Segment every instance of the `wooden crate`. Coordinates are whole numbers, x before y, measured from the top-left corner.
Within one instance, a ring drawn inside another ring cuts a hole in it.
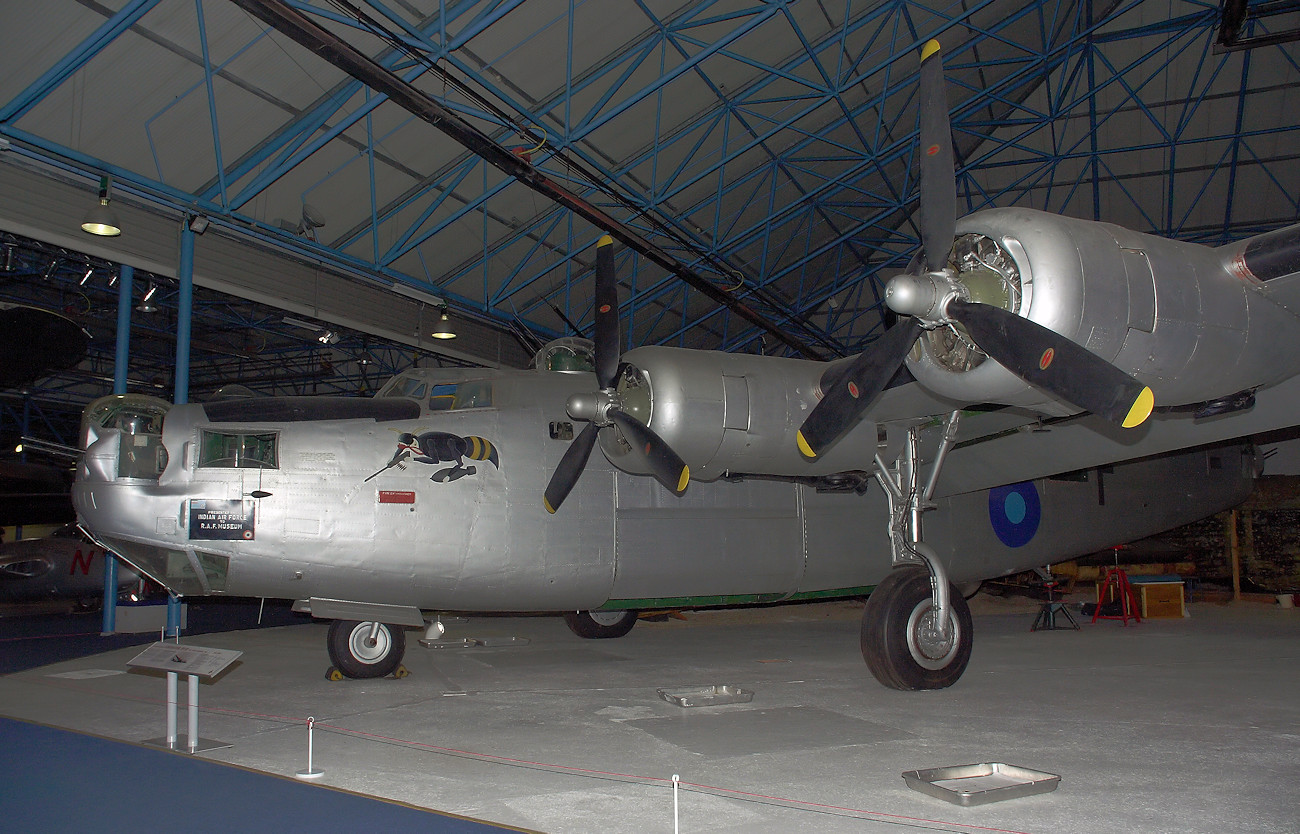
[[[1184,582],[1160,581],[1162,582],[1132,582],[1132,587],[1139,597],[1141,618],[1180,618],[1185,616],[1184,595]]]

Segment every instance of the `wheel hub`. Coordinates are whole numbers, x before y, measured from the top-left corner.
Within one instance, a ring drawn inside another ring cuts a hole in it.
[[[588,613],[592,620],[599,625],[609,627],[619,625],[627,615],[627,612],[619,610],[620,611],[590,611]]]
[[[909,651],[915,661],[922,667],[932,670],[939,670],[947,666],[956,653],[960,640],[960,626],[954,618],[949,616],[947,635],[942,634],[938,628],[938,623],[934,615],[934,608],[931,600],[925,599],[914,608],[907,625],[907,642]]]
[[[386,657],[390,649],[390,638],[386,628],[380,628],[374,637],[370,637],[370,624],[362,624],[353,630],[349,641],[351,654],[360,662],[371,664],[378,662]]]

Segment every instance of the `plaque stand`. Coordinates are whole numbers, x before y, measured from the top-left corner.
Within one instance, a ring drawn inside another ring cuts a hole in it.
[[[195,753],[233,746],[228,743],[200,737],[198,729],[198,697],[200,677],[214,678],[227,668],[243,652],[160,642],[154,644],[127,664],[166,672],[167,685],[166,734],[163,738],[149,739],[143,742],[177,752]],[[188,711],[187,742],[184,747],[178,747],[177,716],[178,682],[180,673],[186,673],[188,688]]]

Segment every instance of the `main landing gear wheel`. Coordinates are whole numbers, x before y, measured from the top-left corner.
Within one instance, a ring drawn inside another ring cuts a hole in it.
[[[381,623],[335,620],[330,626],[327,643],[330,658],[333,664],[342,675],[351,678],[377,678],[393,674],[399,668],[405,652],[405,633],[402,627]]]
[[[931,594],[930,574],[926,569],[910,568],[895,569],[869,595],[863,615],[861,635],[861,652],[872,674],[885,686],[900,690],[928,690],[948,687],[959,679],[969,662],[973,638],[971,614],[966,601],[955,590],[949,597],[949,633],[945,639],[936,629]]]
[[[627,634],[637,622],[638,612],[634,610],[624,610],[622,611],[577,611],[565,612],[564,619],[569,628],[578,636],[589,639],[604,639],[621,637]]]

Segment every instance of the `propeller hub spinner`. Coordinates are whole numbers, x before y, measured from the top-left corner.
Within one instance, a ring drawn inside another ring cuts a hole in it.
[[[612,403],[612,394],[605,391],[590,392],[576,393],[570,396],[566,403],[566,411],[572,419],[607,425],[608,421],[607,413]]]
[[[887,283],[885,291],[885,302],[889,308],[901,315],[912,316],[928,324],[936,324],[946,321],[945,308],[950,300],[964,296],[960,287],[943,271],[919,274],[902,274],[894,277]]]

